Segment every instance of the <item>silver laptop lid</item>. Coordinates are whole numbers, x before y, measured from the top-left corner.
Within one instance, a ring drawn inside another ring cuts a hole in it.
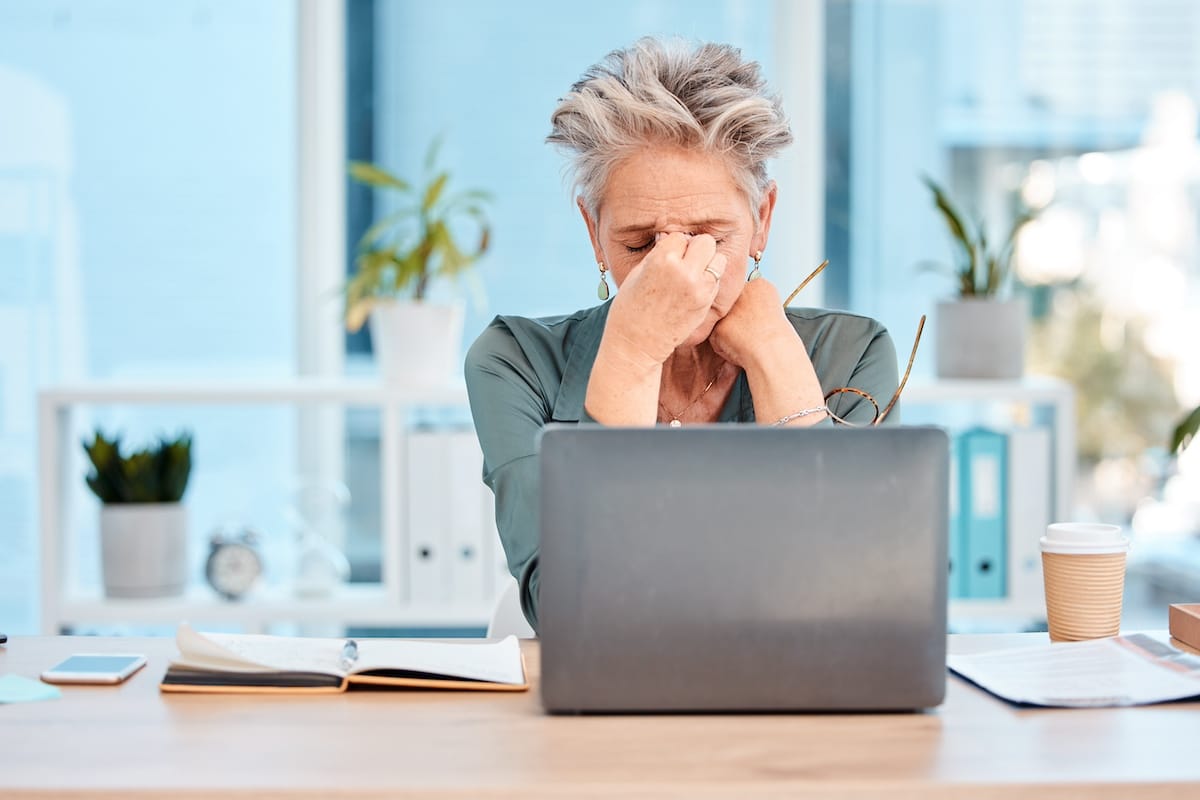
[[[541,545],[539,610],[543,703],[550,711],[631,711],[915,709],[939,704],[944,696],[947,596],[948,436],[938,428],[806,429],[732,425],[637,429],[566,425],[548,427],[541,438]]]

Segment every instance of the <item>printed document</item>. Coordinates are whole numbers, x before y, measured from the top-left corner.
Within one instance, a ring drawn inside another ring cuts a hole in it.
[[[1083,642],[1058,643],[964,655],[952,655],[946,660],[950,669],[989,692],[1014,703],[1054,707],[1100,707],[1139,705],[1200,697],[1200,657],[1182,651],[1145,633]]]

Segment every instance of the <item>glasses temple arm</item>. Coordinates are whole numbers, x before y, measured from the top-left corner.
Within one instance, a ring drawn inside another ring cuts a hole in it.
[[[787,298],[783,304],[785,308],[789,306],[792,300],[817,276],[827,267],[830,262],[826,259],[811,273],[801,283]]]
[[[917,332],[904,375],[889,403],[880,416],[876,424],[882,423],[896,404],[906,384],[911,372],[923,330],[926,320],[926,315],[922,315],[919,321]]]

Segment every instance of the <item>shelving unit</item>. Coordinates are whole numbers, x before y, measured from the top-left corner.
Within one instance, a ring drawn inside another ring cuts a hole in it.
[[[58,607],[59,624],[132,625],[173,624],[182,620],[199,620],[216,625],[235,625],[254,630],[276,623],[328,623],[346,626],[409,627],[485,627],[492,607],[459,606],[451,607],[392,603],[380,585],[352,584],[344,587],[335,597],[326,599],[298,599],[278,589],[264,590],[243,602],[227,602],[196,586],[181,597],[150,600],[110,600],[97,593],[72,593],[61,598]]]
[[[968,405],[975,406],[1001,404],[1049,408],[1054,412],[1053,433],[1053,458],[1055,465],[1052,488],[1056,519],[1065,520],[1072,517],[1076,451],[1076,420],[1074,391],[1071,385],[1060,379],[1042,376],[1032,376],[1018,381],[950,380],[911,384],[902,394],[902,405]]]
[[[412,603],[407,591],[405,567],[408,554],[401,495],[407,479],[405,415],[413,408],[466,406],[464,386],[390,387],[373,381],[296,379],[283,381],[227,383],[98,383],[50,388],[39,393],[39,491],[41,566],[41,624],[43,632],[54,635],[66,627],[87,624],[173,624],[183,620],[221,624],[237,624],[252,630],[279,622],[319,622],[396,627],[485,627],[492,611],[491,599],[500,584],[491,571],[485,571],[485,581],[497,584],[480,592],[485,601],[466,604]],[[199,405],[256,406],[260,405],[374,407],[380,412],[381,552],[381,581],[376,584],[353,584],[342,587],[335,596],[318,600],[294,598],[280,588],[270,586],[239,602],[226,602],[198,586],[182,597],[146,600],[116,600],[68,586],[65,541],[67,482],[80,479],[65,474],[74,413],[85,406],[142,406]],[[484,546],[476,557],[494,560],[494,553]]]
[[[1054,520],[1070,520],[1073,516],[1073,496],[1076,462],[1076,420],[1074,391],[1070,384],[1052,377],[1028,377],[1019,381],[956,380],[915,383],[907,387],[902,397],[902,408],[955,406],[966,407],[975,415],[997,406],[1015,407],[1024,410],[1021,415],[1038,424],[1032,409],[1046,409],[1050,411],[1052,473],[1049,477],[1050,506]],[[1005,597],[997,600],[959,599],[950,602],[950,619],[968,624],[1018,626],[1044,620],[1044,599],[1040,593]],[[1040,575],[1040,555],[1036,536],[1026,536],[1009,543],[1009,568],[1033,562]]]
[[[296,599],[278,587],[270,587],[239,603],[224,602],[202,587],[195,587],[182,597],[158,600],[114,600],[65,585],[64,521],[67,481],[78,481],[79,475],[66,475],[67,446],[72,443],[72,420],[76,410],[87,406],[254,405],[373,407],[380,411],[380,478],[382,487],[406,486],[408,433],[404,417],[414,407],[464,407],[467,397],[463,386],[388,387],[366,380],[296,380],[288,381],[198,384],[121,383],[55,387],[39,394],[41,581],[41,616],[43,632],[53,635],[65,627],[93,624],[174,624],[184,619],[215,624],[235,624],[252,630],[279,623],[304,622],[390,627],[484,627],[491,613],[493,591],[483,591],[484,602],[445,604],[414,602],[408,592],[406,564],[411,555],[399,489],[381,492],[381,582],[347,585],[331,599]],[[972,409],[999,404],[1051,410],[1053,476],[1050,487],[1055,519],[1072,518],[1075,441],[1074,392],[1068,384],[1055,379],[1032,378],[1017,382],[965,381],[914,383],[904,391],[903,407],[967,406]],[[985,600],[953,600],[950,618],[1004,622],[1036,620],[1044,613],[1041,596]],[[1027,553],[1036,554],[1036,539],[1021,543]]]

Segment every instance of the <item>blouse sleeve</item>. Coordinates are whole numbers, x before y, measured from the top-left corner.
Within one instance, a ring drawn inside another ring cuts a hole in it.
[[[495,495],[496,521],[510,573],[519,581],[522,610],[536,631],[539,569],[537,516],[539,479],[536,440],[538,432],[551,418],[551,402],[535,370],[509,329],[501,323],[495,323],[482,333],[467,353],[464,371],[471,411],[484,458],[483,480]]]
[[[881,414],[890,401],[898,385],[898,373],[895,348],[889,333],[881,324],[874,323],[861,354],[853,365],[848,379],[841,385],[858,389],[871,395],[877,402]],[[830,398],[828,405],[833,412],[848,422],[860,425],[870,425],[876,411],[868,399],[850,392],[843,392]],[[882,424],[898,424],[900,419],[899,402]],[[826,387],[826,392],[836,387]]]

